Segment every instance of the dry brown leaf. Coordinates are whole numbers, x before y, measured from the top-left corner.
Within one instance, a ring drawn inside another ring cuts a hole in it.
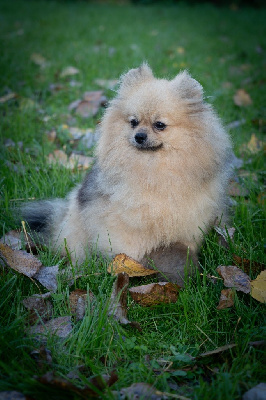
[[[15,391],[11,390],[13,391],[1,391],[0,394],[0,399],[3,400],[26,400],[28,399],[28,395],[27,398],[23,393]]]
[[[66,153],[62,150],[54,150],[54,152],[49,154],[48,157],[48,163],[51,164],[58,163],[65,166],[68,162],[68,158]]]
[[[264,192],[263,192],[259,194],[257,198],[258,203],[263,206],[265,205],[265,203],[266,193]]]
[[[0,243],[6,244],[14,250],[20,250],[22,247],[21,233],[19,231],[15,230],[12,230],[7,233],[0,239]]]
[[[51,365],[53,360],[52,361],[52,356],[51,351],[44,346],[39,347],[41,348],[37,348],[31,351],[30,354],[31,358],[36,362],[38,368],[40,369],[47,366],[47,365]]]
[[[223,228],[216,226],[214,227],[215,231],[219,234],[219,244],[224,247],[227,248],[229,247],[228,242],[233,240],[234,232],[235,234],[235,229],[234,227],[228,228]]]
[[[262,150],[265,146],[265,143],[257,138],[257,136],[253,133],[251,136],[250,140],[247,145],[247,149],[253,154],[255,154]]]
[[[52,131],[46,132],[46,136],[48,140],[49,141],[53,143],[55,140],[57,136],[57,134],[55,130],[50,130]]]
[[[109,315],[114,317],[118,321],[122,324],[130,325],[141,331],[141,329],[138,323],[129,321],[127,318],[127,290],[129,282],[129,276],[125,272],[117,273],[117,277],[113,285],[113,286],[110,298],[109,310]]]
[[[70,308],[72,314],[75,315],[77,321],[82,319],[85,315],[85,311],[88,303],[87,302],[88,296],[87,291],[79,289],[75,289],[77,290],[71,292],[69,296],[69,300]],[[93,293],[90,291],[89,293],[90,301],[93,301],[94,297]]]
[[[264,270],[258,275],[256,279],[251,281],[251,293],[250,291],[251,296],[257,300],[262,303],[266,303],[266,270]]]
[[[252,104],[252,100],[249,94],[243,89],[238,89],[233,98],[234,99],[234,103],[238,106],[242,107],[243,106],[247,106],[251,104]]]
[[[56,266],[46,267],[42,266],[38,272],[34,275],[34,279],[38,280],[44,287],[50,291],[55,292],[57,289],[57,276],[59,272],[59,265],[54,265]]]
[[[242,270],[235,266],[219,266],[217,269],[218,274],[224,279],[224,285],[231,288],[232,287],[236,289],[237,291],[241,291],[245,293],[250,293],[250,280],[249,276],[242,271]]]
[[[83,96],[83,99],[79,99],[73,102],[69,105],[69,110],[75,110],[76,113],[81,116],[85,118],[90,117],[96,115],[99,110],[100,106],[105,104],[107,100],[107,98],[103,95],[103,91],[93,91],[91,92],[85,92]]]
[[[53,334],[61,338],[65,338],[70,334],[72,330],[71,317],[69,316],[63,316],[65,317],[60,317],[52,319],[47,322],[43,324],[34,325],[27,330],[27,333],[31,335],[38,336],[42,339],[46,337],[45,336]]]
[[[22,240],[25,244],[26,251],[35,254],[38,252],[37,251],[36,245],[32,240],[29,233],[27,232],[26,231],[26,236],[24,231],[18,230],[12,230],[7,233],[0,239],[0,243],[4,243],[6,244],[14,250],[21,250],[22,246]]]
[[[60,77],[63,78],[68,76],[72,76],[77,74],[81,72],[76,68],[72,66],[67,66],[69,67],[64,68],[60,74]]]
[[[5,265],[17,271],[18,272],[23,274],[30,278],[34,276],[38,272],[42,266],[42,264],[37,258],[23,250],[14,250],[10,247],[5,244],[0,243],[0,257]]]
[[[154,274],[158,274],[158,271],[145,268],[144,266],[136,261],[132,258],[123,253],[116,255],[112,262],[108,265],[107,271],[113,275],[117,275],[119,273],[124,272],[130,277],[137,277],[146,276]]]
[[[229,182],[228,193],[229,196],[238,197],[247,197],[249,194],[249,190],[246,188],[242,186],[238,183],[234,181]]]
[[[47,61],[41,54],[37,53],[32,53],[30,57],[31,61],[35,64],[41,67],[41,68],[45,68],[49,63]]]
[[[240,267],[246,274],[250,275],[251,273],[254,274],[258,274],[263,271],[264,271],[266,267],[265,264],[259,262],[248,260],[250,259],[243,258],[234,254],[233,255],[233,259],[234,263]]]
[[[137,399],[150,400],[158,400],[167,399],[168,397],[166,396],[151,385],[147,383],[143,382],[138,382],[140,383],[134,383],[130,386],[125,388],[120,389],[119,392],[114,391],[113,394],[120,397],[116,397],[131,400]],[[189,400],[183,396],[177,397],[174,398],[179,398],[181,400]]]
[[[81,387],[77,386],[73,383],[61,377],[55,375],[54,371],[49,371],[44,375],[36,379],[44,385],[47,385],[67,392],[68,397],[70,393],[76,393],[80,397],[85,398],[83,399],[99,398],[99,391],[103,391],[112,385],[118,380],[118,375],[113,371],[110,376],[108,375],[100,375],[93,377],[89,381],[92,387],[86,386]],[[97,389],[96,392],[93,388]]]
[[[73,170],[76,166],[79,170],[86,170],[90,168],[94,161],[94,158],[92,157],[87,156],[78,154],[72,153],[69,158],[69,162],[68,162],[67,166]]]
[[[221,292],[221,294],[218,306],[217,307],[218,311],[219,310],[231,307],[234,305],[234,293],[232,289],[223,289]]]
[[[176,284],[168,282],[160,282],[156,283],[152,283],[147,285],[145,285],[129,288],[129,292],[134,301],[144,306],[151,306],[163,303],[175,303],[177,300],[179,292],[181,287]]]
[[[31,325],[35,324],[37,321],[41,319],[43,321],[48,320],[52,315],[53,310],[52,303],[47,299],[51,297],[51,293],[47,292],[49,293],[41,294],[36,294],[24,299],[23,301],[23,305],[30,311],[29,321]]]
[[[0,98],[0,103],[4,103],[8,101],[17,97],[19,96],[15,93],[13,92],[11,92],[1,97]]]

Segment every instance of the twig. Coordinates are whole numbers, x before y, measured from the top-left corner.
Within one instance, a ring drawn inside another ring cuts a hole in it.
[[[24,232],[25,238],[26,236],[27,243],[29,247],[30,251],[31,255],[32,253],[33,255],[30,243],[26,229],[25,225],[25,221],[21,221],[22,227]]]

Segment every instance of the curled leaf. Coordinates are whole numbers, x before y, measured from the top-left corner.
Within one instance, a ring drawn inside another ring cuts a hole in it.
[[[217,307],[218,311],[219,310],[231,307],[234,305],[234,293],[232,289],[223,289],[221,292],[221,294],[218,306]]]
[[[110,297],[109,314],[121,323],[126,325],[128,324],[140,330],[141,329],[138,323],[129,321],[127,318],[127,290],[129,282],[129,276],[124,272],[119,272],[113,286],[112,292]]]
[[[159,273],[158,272],[158,271],[150,269],[145,268],[143,265],[136,261],[132,258],[123,253],[116,255],[112,262],[109,265],[107,269],[108,272],[114,275],[116,275],[122,272],[124,272],[130,277],[135,277],[146,276]]]
[[[249,94],[243,89],[238,89],[234,96],[234,103],[238,106],[242,107],[243,106],[247,106],[251,104],[252,104],[252,100]]]
[[[176,284],[168,282],[159,282],[157,283],[153,283],[130,288],[129,292],[134,301],[144,306],[151,306],[156,305],[162,303],[175,303],[177,300],[179,292],[181,288]]]
[[[245,293],[249,293],[250,291],[250,280],[249,276],[242,271],[242,270],[235,266],[220,266],[216,269],[219,274],[224,280],[224,285],[227,287],[234,287],[237,291],[241,291]]]
[[[41,338],[41,339],[48,335],[54,334],[59,337],[61,338],[65,338],[70,334],[72,330],[71,318],[70,316],[66,316],[64,317],[60,317],[52,319],[45,323],[32,326],[31,328],[27,330],[27,333]]]
[[[2,259],[2,264],[15,270],[18,272],[23,274],[31,278],[39,271],[43,264],[34,256],[22,250],[14,250],[10,247],[5,244],[0,243],[0,259]]]

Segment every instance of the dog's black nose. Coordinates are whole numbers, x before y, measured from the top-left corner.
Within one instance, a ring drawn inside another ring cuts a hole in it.
[[[136,143],[141,144],[145,142],[147,138],[147,134],[143,132],[138,132],[137,134],[136,132],[135,139]]]

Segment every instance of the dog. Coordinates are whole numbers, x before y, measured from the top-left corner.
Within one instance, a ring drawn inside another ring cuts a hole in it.
[[[227,198],[227,186],[230,174],[231,141],[220,120],[211,106],[204,101],[202,86],[185,71],[181,72],[172,80],[155,78],[150,67],[144,63],[138,68],[130,70],[121,76],[119,88],[116,95],[110,102],[99,126],[99,138],[96,149],[96,161],[82,183],[73,190],[66,199],[59,199],[35,202],[24,207],[22,214],[31,229],[41,235],[45,243],[52,243],[55,248],[59,246],[65,255],[65,242],[74,262],[83,262],[88,251],[96,246],[98,252],[111,257],[119,253],[124,253],[147,266],[151,261],[165,278],[182,286],[186,276],[193,273],[204,234],[214,225],[217,218],[226,222],[228,213]]]

